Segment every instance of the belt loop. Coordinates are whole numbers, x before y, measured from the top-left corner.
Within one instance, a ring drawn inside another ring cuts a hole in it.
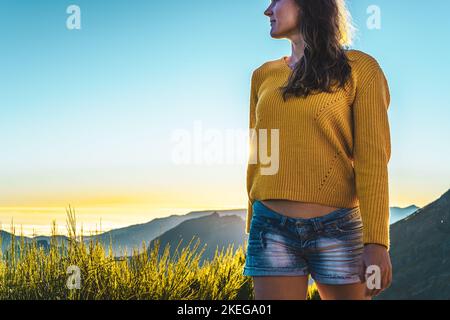
[[[287,217],[283,215],[281,219],[280,225],[283,226],[285,225],[287,218]]]

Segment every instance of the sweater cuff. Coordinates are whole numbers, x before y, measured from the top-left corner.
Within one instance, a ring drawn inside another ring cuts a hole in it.
[[[363,224],[363,239],[364,245],[369,244],[376,244],[383,245],[389,252],[390,248],[389,222],[386,223],[370,225],[368,226]]]

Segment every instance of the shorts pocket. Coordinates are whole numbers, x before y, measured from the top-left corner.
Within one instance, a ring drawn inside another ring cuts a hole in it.
[[[338,221],[336,225],[336,228],[340,234],[349,234],[353,233],[362,232],[363,228],[363,224],[361,219],[359,216],[352,219],[340,222]]]
[[[362,236],[363,226],[362,221],[360,217],[356,217],[354,218],[345,220],[335,221],[331,223],[326,224],[324,228],[324,233],[332,237],[337,238],[344,236],[356,234],[361,234]]]

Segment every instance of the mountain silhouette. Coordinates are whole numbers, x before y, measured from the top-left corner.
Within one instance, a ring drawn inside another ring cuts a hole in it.
[[[450,189],[438,199],[422,208],[405,218],[391,225],[391,247],[390,252],[393,271],[393,280],[391,286],[374,299],[450,299]]]
[[[110,246],[110,241],[111,239],[113,255],[117,256],[130,255],[133,249],[138,249],[141,253],[143,241],[148,245],[154,239],[171,229],[186,221],[193,219],[210,215],[215,211],[212,210],[208,210],[204,211],[195,211],[182,215],[173,215],[166,217],[156,218],[146,223],[133,225],[105,232],[97,235],[85,237],[86,242],[92,239],[97,239],[108,250]],[[220,212],[220,215],[232,215],[236,214],[244,217],[246,212],[243,210],[225,210]]]
[[[196,241],[199,241],[198,253],[204,248],[200,261],[200,265],[206,260],[213,260],[216,249],[220,252],[223,249],[225,251],[229,245],[233,245],[234,250],[243,245],[246,238],[245,229],[245,222],[241,217],[234,215],[219,215],[216,211],[212,214],[204,217],[187,220],[153,240],[150,244],[148,250],[154,250],[157,241],[159,241],[159,255],[163,254],[166,245],[170,245],[170,256],[173,257],[178,246],[178,253],[181,253],[181,250],[189,246],[191,250],[194,248]]]
[[[420,208],[414,205],[410,205],[410,206],[404,208],[396,207],[390,207],[390,224],[392,224],[406,217],[414,212]]]

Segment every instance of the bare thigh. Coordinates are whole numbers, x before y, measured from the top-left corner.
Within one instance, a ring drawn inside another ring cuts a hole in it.
[[[255,300],[306,300],[308,287],[308,276],[253,276]]]
[[[366,282],[362,283],[351,284],[345,285],[327,285],[316,282],[317,287],[321,298],[321,300],[371,300],[371,296],[365,296]]]

